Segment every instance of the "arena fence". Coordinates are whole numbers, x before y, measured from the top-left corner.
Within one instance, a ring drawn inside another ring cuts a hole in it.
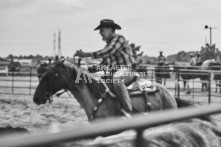
[[[145,78],[150,80],[154,83],[157,82],[162,81],[162,84],[166,86],[169,90],[173,92],[174,96],[178,98],[186,97],[187,95],[182,92],[182,90],[181,85],[183,81],[191,81],[191,86],[192,84],[191,91],[191,100],[194,100],[195,97],[199,97],[200,96],[205,97],[206,94],[208,98],[208,103],[209,103],[213,102],[211,101],[212,97],[216,97],[217,98],[221,96],[221,94],[212,92],[216,90],[217,90],[216,83],[216,82],[220,82],[221,79],[219,80],[214,81],[213,78],[214,75],[221,75],[221,71],[209,70],[186,70],[187,74],[195,74],[193,73],[189,73],[190,71],[192,72],[197,71],[197,74],[200,74],[209,76],[208,80],[204,81],[196,80],[184,80],[180,78],[180,73],[184,74],[185,70],[183,69],[177,69],[175,70],[172,66],[170,67],[164,67],[169,69],[166,72],[170,75],[165,78],[160,78],[160,81],[156,76],[156,74],[160,75],[164,75],[166,73],[164,72],[156,72],[155,67],[156,69],[156,66],[150,65],[141,65],[138,70],[142,73]],[[32,95],[34,92],[39,82],[37,77],[36,70],[35,68],[31,68],[25,72],[9,72],[8,75],[1,75],[0,78],[0,94],[26,95]],[[208,91],[204,92],[201,92],[199,86],[202,82],[207,83],[208,87]]]
[[[186,89],[191,91],[190,92],[189,94],[190,94],[193,100],[194,100],[194,97],[203,97],[207,96],[208,100],[208,104],[212,102],[212,97],[215,98],[220,98],[221,94],[216,92],[218,87],[219,89],[219,85],[217,88],[217,81],[219,84],[220,80],[214,80],[214,75],[218,74],[221,75],[221,71],[207,70],[192,70],[180,69],[176,71],[176,75],[175,90],[175,96],[178,98],[186,97],[188,95],[184,94],[181,94],[181,85],[185,80],[185,82],[189,82],[191,85],[190,89]],[[184,79],[180,78],[180,75],[183,74],[186,76],[195,76],[197,75],[198,79],[198,80],[196,80],[197,78],[193,79]],[[199,77],[198,76],[200,76],[204,79],[199,80]],[[204,88],[201,87],[203,86],[202,84],[204,83]],[[185,92],[188,93],[188,91]],[[206,86],[208,87],[205,87]]]
[[[144,129],[176,121],[181,121],[187,119],[208,115],[216,114],[221,112],[221,105],[211,104],[212,105],[196,107],[181,109],[175,111],[173,110],[169,110],[162,112],[154,112],[146,116],[142,115],[135,116],[130,119],[122,119],[116,118],[108,119],[98,122],[92,123],[88,125],[77,126],[76,128],[72,128],[55,133],[46,132],[39,134],[30,134],[25,136],[20,134],[11,136],[1,137],[0,140],[0,147],[25,147],[42,146],[51,145],[57,143],[75,141],[81,139],[91,139],[89,138],[105,135],[107,135],[127,130],[136,130],[137,133],[135,143],[135,147],[144,147],[144,143],[143,134]]]
[[[146,69],[146,78],[151,80],[154,84],[154,82],[158,83],[161,82],[165,87],[171,91],[172,91],[173,95],[178,98],[182,98],[186,99],[187,98],[192,101],[200,103],[214,103],[212,102],[216,103],[220,100],[218,100],[221,96],[221,90],[220,86],[216,86],[221,82],[221,71],[213,70],[206,70],[200,69],[202,70],[182,69],[171,67],[165,71],[163,72],[157,72],[156,70],[156,66],[147,66]],[[203,81],[198,78],[190,79],[182,79],[180,75],[182,74],[187,76],[202,76],[204,77]],[[183,87],[183,83],[184,81],[188,82],[190,86],[190,88],[185,88],[187,89],[181,88]],[[204,83],[208,86],[201,90],[201,84]],[[202,100],[194,100],[200,97],[202,97]],[[156,75],[161,76],[161,78],[157,77],[156,76]],[[220,89],[220,93],[216,92]],[[212,99],[216,100],[217,101],[212,101]],[[169,67],[165,66],[165,69]],[[191,66],[191,68],[194,68],[194,66]],[[195,66],[195,67],[199,68],[199,66]],[[216,79],[214,79],[214,76],[216,76]],[[205,98],[207,98],[207,102],[205,100]]]
[[[1,86],[0,94],[6,94],[23,95],[32,95],[38,83],[37,74],[36,75],[36,70],[35,68],[31,68],[25,72],[9,72],[7,73],[9,74],[0,76],[0,88]]]

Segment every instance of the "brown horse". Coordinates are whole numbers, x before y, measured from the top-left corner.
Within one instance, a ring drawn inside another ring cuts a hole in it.
[[[96,80],[87,73],[81,71],[81,69],[73,65],[66,64],[61,62],[54,65],[47,70],[43,75],[36,89],[33,100],[37,105],[44,104],[49,100],[50,101],[53,95],[58,91],[62,89],[70,91],[74,96],[83,108],[87,115],[89,120],[100,118],[110,117],[117,116],[122,116],[121,107],[118,98],[113,98],[110,92],[104,92],[108,90],[107,89],[104,84],[97,80]],[[146,92],[145,95],[147,96],[145,100],[144,92],[136,91],[132,93],[131,97],[133,108],[133,113],[159,110],[168,109],[177,109],[177,103],[175,98],[171,96],[169,92],[162,86],[158,84],[155,85],[156,90],[151,92]],[[150,104],[147,108],[147,103]]]

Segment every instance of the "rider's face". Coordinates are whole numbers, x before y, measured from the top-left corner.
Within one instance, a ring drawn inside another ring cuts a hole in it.
[[[111,28],[101,28],[100,31],[101,37],[102,35],[102,40],[106,41],[110,38],[111,38],[114,32]]]

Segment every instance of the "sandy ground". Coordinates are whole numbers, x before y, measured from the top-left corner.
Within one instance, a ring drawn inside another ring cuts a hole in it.
[[[32,132],[38,132],[50,130],[54,125],[59,124],[64,128],[67,128],[71,126],[74,126],[85,123],[88,123],[86,116],[83,109],[82,109],[72,96],[72,98],[65,98],[63,97],[54,99],[54,100],[52,104],[46,103],[48,104],[38,106],[32,102],[32,96],[10,95],[1,95],[0,98],[0,126],[3,127],[8,126],[19,127],[23,127],[27,129]]]

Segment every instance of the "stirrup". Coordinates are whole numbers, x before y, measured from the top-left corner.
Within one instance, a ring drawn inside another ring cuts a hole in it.
[[[127,118],[131,118],[131,115],[123,109],[121,109],[121,111]]]

